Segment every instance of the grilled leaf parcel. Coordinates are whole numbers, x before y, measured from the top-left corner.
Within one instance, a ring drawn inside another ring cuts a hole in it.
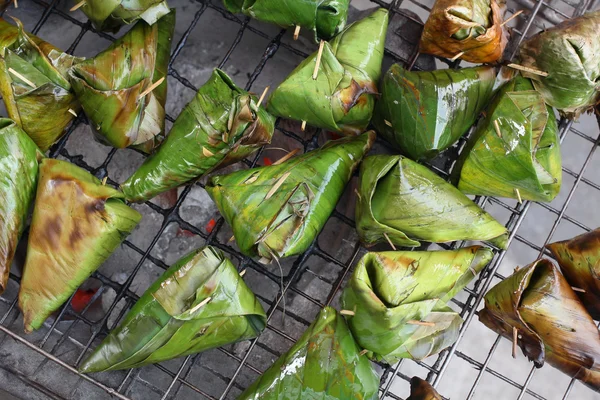
[[[0,218],[2,222],[0,226],[0,294],[6,289],[12,260],[15,254],[17,244],[24,229],[31,205],[34,200],[38,176],[38,166],[43,156],[40,150],[24,131],[12,120],[0,117]]]
[[[502,27],[505,4],[504,0],[436,0],[422,33],[420,44],[420,52],[447,58],[453,58],[457,56],[466,61],[474,63],[493,63],[500,61],[508,40],[507,31]]]
[[[342,316],[334,308],[326,307],[317,315],[315,320],[287,353],[283,355],[260,377],[238,397],[238,400],[256,400],[260,399],[271,400],[313,399],[373,400],[378,399],[379,379],[368,359],[360,354],[360,349],[354,340]]]
[[[212,177],[205,188],[232,229],[241,252],[249,256],[260,256],[264,262],[300,254],[307,249],[324,226],[328,218],[335,207],[354,171],[358,164],[371,147],[375,139],[375,133],[371,131],[361,135],[328,142],[320,148],[291,159],[280,164],[239,171],[228,175]]]
[[[165,104],[167,96],[167,82],[166,78],[170,54],[171,42],[175,24],[175,11],[171,11],[152,26],[141,20],[128,32],[95,57],[84,61],[70,69],[69,76],[73,89],[89,120],[96,137],[100,142],[119,148],[133,146],[149,154],[163,139],[165,128]]]
[[[358,344],[368,351],[367,355],[375,360],[393,364],[404,358],[420,360],[436,354],[455,343],[463,319],[446,304],[473,279],[489,262],[494,255],[490,249],[479,246],[473,246],[456,250],[442,251],[406,251],[367,253],[358,264],[342,296],[342,308],[354,311],[354,316],[348,316],[349,327]]]
[[[0,92],[9,117],[29,135],[40,149],[44,152],[63,135],[80,107],[71,89],[67,76],[67,69],[82,60],[71,56],[37,37],[26,33],[21,22],[15,18],[16,27],[0,17]]]
[[[591,111],[600,99],[600,41],[596,40],[600,27],[600,11],[595,11],[579,17],[567,20],[552,28],[542,31],[523,43],[520,48],[520,59],[522,65],[549,74],[541,77],[538,73],[523,72],[524,76],[531,78],[536,89],[542,96],[546,103],[558,109],[564,116],[577,118],[583,111]]]
[[[201,87],[193,100],[186,106],[178,117],[166,139],[153,155],[146,159],[140,168],[122,184],[122,189],[129,201],[144,202],[165,191],[191,182],[214,170],[227,166],[243,159],[264,145],[270,143],[273,134],[275,119],[260,106],[256,97],[238,87],[223,71],[216,69],[206,83]]]
[[[182,258],[172,266],[155,282],[150,286],[121,322],[80,366],[80,371],[86,373],[101,371],[134,368],[204,351],[210,349],[256,337],[266,327],[266,315],[259,301],[245,283],[230,260],[218,249],[207,246]]]
[[[80,8],[90,20],[96,29],[103,31],[117,32],[121,26],[135,22],[141,19],[151,26],[170,11],[166,0],[85,0],[85,4]],[[74,0],[74,3],[79,4],[81,0]]]
[[[417,160],[430,159],[453,144],[468,131],[493,96],[496,77],[495,67],[483,66],[456,70],[452,69],[432,71],[408,71],[398,64],[394,64],[384,76],[381,86],[381,96],[376,105],[373,120],[378,133],[394,147],[413,159]]]
[[[26,333],[39,328],[50,314],[57,310],[94,271],[104,262],[141,220],[141,214],[125,205],[123,193],[102,184],[99,180],[84,170],[70,163],[54,159],[43,159],[40,165],[37,192],[29,236],[27,254],[19,294],[19,306],[23,313]]]
[[[487,241],[501,248],[506,248],[508,236],[506,228],[468,198],[456,188],[427,168],[403,156],[376,155],[366,158],[361,165],[356,213],[356,228],[363,243],[368,246],[378,243],[392,242],[396,245],[409,247],[420,246],[419,240],[437,243],[450,242],[460,240],[476,240]]]
[[[575,378],[596,391],[600,390],[600,337],[598,329],[569,284],[550,260],[541,259],[519,270],[498,284],[485,295],[485,308],[480,311],[479,318],[481,322],[494,331],[511,340],[516,330],[518,346],[536,367],[540,368],[547,362],[570,377]]]
[[[563,274],[569,283],[574,287],[579,289],[576,293],[591,316],[596,320],[600,320],[600,229],[595,230],[570,239],[553,243],[547,246],[558,263]]]
[[[350,135],[358,134],[364,132],[368,125],[372,115],[381,71],[388,20],[388,10],[378,9],[367,17],[350,25],[329,43],[324,43],[316,78],[315,71],[319,51],[315,52],[301,63],[273,93],[268,102],[267,110],[274,115],[290,119],[305,121],[310,125]]]
[[[407,400],[442,400],[442,398],[436,390],[426,381],[419,378],[415,376],[416,377],[411,378],[410,384],[411,388],[411,393]]]
[[[242,13],[258,20],[278,25],[284,28],[299,26],[306,30],[313,32],[313,36],[316,42],[320,39],[329,40],[339,33],[344,28],[347,19],[350,0],[223,0],[225,6],[231,13]]]
[[[459,189],[466,194],[504,197],[540,201],[551,201],[558,195],[562,180],[561,157],[557,125],[553,110],[545,104],[542,97],[533,87],[530,80],[517,76],[504,87],[486,111],[486,116],[480,123],[461,154],[461,158],[455,169]]]

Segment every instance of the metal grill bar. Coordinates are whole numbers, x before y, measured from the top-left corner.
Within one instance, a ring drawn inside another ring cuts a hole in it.
[[[20,328],[14,324],[18,316],[15,299],[0,297],[0,306],[6,305],[6,311],[0,318],[0,350],[10,337],[45,357],[37,370],[41,370],[48,362],[54,362],[118,398],[129,399],[135,385],[143,385],[163,399],[187,398],[184,389],[189,389],[201,398],[224,399],[234,397],[234,390],[243,390],[248,383],[241,381],[242,372],[247,370],[259,375],[263,369],[253,366],[250,359],[260,350],[276,357],[281,353],[261,341],[261,337],[252,340],[241,353],[223,347],[217,351],[236,365],[226,374],[205,363],[206,353],[186,357],[174,370],[162,365],[152,366],[169,378],[164,390],[143,377],[143,369],[131,370],[109,385],[102,381],[102,376],[83,376],[74,369],[93,345],[113,328],[108,322],[122,300],[126,302],[111,325],[116,325],[138,298],[130,286],[146,261],[163,270],[169,266],[151,254],[161,236],[170,224],[174,224],[224,251],[238,264],[240,270],[247,268],[280,288],[274,296],[256,293],[260,300],[267,305],[268,324],[266,332],[291,344],[295,339],[277,324],[276,313],[305,327],[312,322],[284,306],[286,299],[302,298],[319,309],[334,302],[348,277],[355,261],[364,250],[356,240],[349,247],[351,254],[341,261],[335,253],[338,249],[322,249],[317,238],[308,250],[278,274],[240,253],[222,238],[227,231],[223,218],[219,217],[212,232],[208,233],[181,217],[179,209],[193,188],[204,188],[200,182],[185,188],[179,196],[174,206],[166,209],[152,202],[145,204],[163,219],[147,247],[141,248],[128,239],[123,243],[140,258],[123,283],[116,282],[98,272],[92,275],[102,284],[94,297],[98,298],[111,289],[117,294],[100,321],[93,321],[87,316],[89,304],[79,313],[72,309],[70,299],[51,324],[46,324],[48,330],[39,341],[21,337],[16,333]],[[489,367],[500,342],[498,335],[483,363],[458,350],[483,297],[495,278],[503,278],[498,270],[508,251],[495,250],[495,258],[484,270],[470,289],[465,289],[468,296],[465,301],[455,301],[465,321],[461,328],[458,342],[431,362],[402,361],[394,366],[378,365],[382,372],[381,398],[402,399],[396,388],[406,388],[409,377],[403,371],[411,362],[428,372],[427,378],[437,387],[455,358],[463,360],[479,371],[470,389],[467,399],[475,398],[481,379],[488,374],[520,390],[519,399],[527,395],[542,400],[546,398],[528,387],[535,373],[533,368],[522,384]],[[272,58],[282,49],[304,58],[309,55],[282,38],[290,33],[283,30],[274,35],[264,32],[245,17],[241,19],[224,11],[220,0],[190,0],[198,9],[173,50],[167,74],[186,88],[196,91],[197,87],[176,68],[176,63],[198,23],[208,10],[239,26],[236,36],[216,67],[223,68],[230,64],[232,56],[248,32],[268,41],[262,56],[249,76],[245,86],[249,91]],[[557,23],[566,18],[582,14],[591,7],[592,0],[572,1],[517,0],[528,12],[522,14],[510,24],[520,26],[512,32],[513,58],[520,43],[536,29],[543,29],[543,20]],[[572,122],[561,120],[561,142],[570,131],[592,145],[578,173],[564,166],[563,171],[575,180],[564,203],[558,208],[548,204],[539,204],[556,218],[545,240],[544,245],[551,241],[561,221],[567,221],[586,231],[591,229],[584,223],[567,215],[567,209],[581,182],[600,192],[600,185],[584,176],[600,140],[572,127]],[[32,31],[37,34],[52,16],[59,16],[65,23],[77,25],[81,29],[66,52],[73,54],[86,34],[90,32],[104,39],[114,40],[113,36],[95,30],[89,21],[82,22],[63,10],[66,0],[20,0],[20,5],[29,2],[39,7],[40,17]],[[544,246],[537,246],[518,232],[531,206],[530,201],[513,206],[500,199],[478,197],[474,200],[482,207],[498,206],[510,214],[506,225],[510,232],[509,243],[515,240],[544,255]],[[50,156],[66,158],[100,178],[108,177],[108,167],[118,150],[111,149],[99,167],[93,167],[82,157],[69,154],[66,145],[73,132],[88,122],[82,112],[75,120],[65,136],[50,150]],[[422,22],[411,10],[429,11],[431,7],[420,0],[369,1],[373,4],[390,9],[390,19],[397,17],[422,26]],[[316,298],[296,285],[306,273],[332,287],[325,300]],[[192,371],[200,365],[223,381],[224,389],[217,395],[210,393],[211,388],[192,380]],[[295,141],[306,152],[318,147],[319,129],[308,139],[287,130],[279,120],[275,126],[282,134]],[[316,258],[339,269],[336,278],[326,278],[310,270],[310,260]],[[397,54],[394,49],[386,48],[386,56],[413,69],[418,56],[416,43],[407,43],[414,47],[408,58]],[[353,230],[355,221],[336,210],[330,218]],[[80,324],[91,329],[91,336],[82,340],[73,336]],[[76,356],[68,362],[61,360],[62,352],[68,346],[76,348]],[[253,158],[243,161],[252,168],[261,160],[262,148]],[[429,166],[446,178],[452,163],[451,159],[444,168]],[[40,387],[33,375],[18,377],[33,387]],[[440,246],[447,249],[460,248],[464,243],[457,242]],[[459,67],[460,61],[438,60],[453,68]],[[74,321],[62,331],[59,324],[68,318]],[[572,380],[564,392],[563,399],[567,399],[573,386]],[[20,278],[11,273],[10,279],[18,283]],[[464,138],[458,146],[458,154],[464,145]],[[175,117],[167,114],[167,119],[173,123]],[[52,397],[62,398],[50,390]],[[561,4],[572,10],[568,13]],[[109,179],[111,185],[119,184]]]

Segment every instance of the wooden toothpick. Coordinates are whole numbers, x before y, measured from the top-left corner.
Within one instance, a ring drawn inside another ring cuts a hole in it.
[[[294,32],[293,37],[294,40],[298,40],[301,28],[301,26],[300,25],[296,25]]]
[[[396,251],[397,250],[395,246],[387,234],[387,233],[384,232],[383,234],[386,239],[394,251]]]
[[[511,63],[507,65],[510,69],[511,68],[538,75],[543,77],[547,77],[549,74],[546,72],[542,71],[532,68],[524,66],[517,64]]]
[[[501,24],[500,23],[501,28],[503,26],[521,14],[525,10],[520,10],[507,19]]]
[[[572,287],[572,291],[573,290],[577,292],[586,293],[586,290],[585,290],[581,288],[576,287]]]
[[[273,165],[278,165],[286,161],[291,158],[301,150],[298,148],[296,148],[289,152],[284,156],[272,164]]]
[[[406,323],[410,325],[416,325],[423,326],[434,327],[436,323],[424,321],[410,320],[406,322]]]
[[[21,74],[16,71],[12,68],[9,68],[8,71],[30,86],[34,89],[36,88],[35,84],[29,80]]]
[[[18,1],[16,0],[14,0],[14,4],[15,8],[18,8]]]
[[[258,103],[259,107],[262,103],[266,95],[270,88],[270,86],[267,86],[264,90],[262,94],[259,99]]]
[[[233,235],[229,238],[228,243],[229,243],[234,241],[235,239],[235,235]]]
[[[353,316],[355,315],[355,312],[351,310],[342,310],[341,309],[340,314],[344,315]]]
[[[451,58],[449,60],[453,62],[457,60],[459,58],[464,55],[464,52],[461,52],[457,54]]]
[[[518,203],[521,204],[522,204],[522,200],[519,189],[515,188],[514,191],[517,197]]]
[[[517,349],[518,333],[518,329],[515,327],[513,327],[513,336],[512,353],[512,357],[516,359]]]
[[[86,0],[84,0],[78,3],[69,10],[71,12],[73,12],[82,7],[86,4]]]
[[[268,200],[269,198],[273,196],[273,195],[285,181],[289,176],[292,172],[290,171],[281,176],[281,177],[270,190],[266,195],[264,200]]]
[[[194,313],[205,305],[212,300],[212,297],[209,296],[190,310],[190,313]]]
[[[304,132],[306,128],[307,122],[308,121],[302,121],[301,130],[302,131]]]
[[[73,110],[70,108],[68,110],[69,114],[70,113],[75,117],[77,117],[77,113]]]
[[[101,182],[103,186],[105,186],[107,182],[108,178],[108,176],[105,176],[102,180],[102,182]]]
[[[144,97],[151,92],[162,83],[165,79],[165,77],[162,77],[162,78],[155,82],[138,96],[138,100],[142,99]]]
[[[502,138],[502,135],[498,121],[499,120],[494,120],[493,124],[496,132],[499,137]]]
[[[246,273],[247,270],[245,269],[239,273],[240,277],[243,277]]]
[[[323,40],[321,40],[317,56],[315,67],[312,78],[315,80],[317,79],[318,74],[321,62],[321,59],[323,51],[325,41]]]

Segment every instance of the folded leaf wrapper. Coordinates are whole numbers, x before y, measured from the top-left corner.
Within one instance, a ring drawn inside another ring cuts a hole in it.
[[[447,58],[452,58],[461,53],[460,58],[471,63],[494,63],[500,60],[508,41],[508,35],[506,29],[502,27],[505,5],[503,0],[436,0],[422,33],[420,44],[420,52]]]
[[[146,201],[161,193],[195,180],[212,171],[243,159],[264,145],[270,143],[274,129],[275,118],[266,112],[258,103],[257,98],[237,86],[223,71],[215,70],[209,80],[199,90],[195,98],[186,106],[178,117],[165,141],[151,157],[147,158],[140,168],[122,184],[122,189],[129,201],[138,202]]]
[[[391,365],[403,358],[420,360],[438,353],[453,344],[457,339],[462,319],[460,315],[447,306],[448,302],[472,280],[489,262],[494,255],[490,249],[479,246],[473,246],[457,250],[445,251],[407,251],[367,253],[358,264],[348,285],[342,294],[342,304],[344,309],[353,310],[355,315],[348,317],[349,326],[356,341],[363,348],[369,351],[368,355],[375,360],[384,361]],[[410,324],[411,320],[432,323],[429,325]]]
[[[274,115],[295,120],[305,121],[310,125],[351,135],[362,133],[367,128],[373,112],[377,90],[377,83],[380,78],[388,20],[388,10],[378,9],[369,16],[350,25],[330,43],[325,42],[316,79],[312,79],[319,52],[314,53],[301,63],[273,93],[266,109]]]
[[[242,13],[253,18],[278,25],[284,28],[299,26],[306,30],[312,31],[316,42],[320,39],[329,40],[339,33],[344,28],[347,19],[350,0],[223,0],[225,7],[232,13]]]
[[[360,349],[355,342],[342,316],[333,308],[325,307],[290,350],[279,358],[264,374],[241,394],[238,400],[281,400],[304,399],[376,400],[379,387],[379,379],[367,358],[359,354]]]
[[[381,86],[381,96],[376,105],[373,120],[378,133],[400,151],[415,160],[430,159],[453,144],[468,131],[493,96],[496,77],[495,68],[487,66],[471,68],[430,71],[408,71],[398,64],[394,64],[384,76]]]
[[[0,294],[6,289],[12,260],[14,256],[18,242],[23,231],[30,208],[35,196],[38,176],[38,165],[44,155],[24,131],[20,128],[10,119],[0,118],[0,218],[1,222],[0,227]]]
[[[77,113],[80,107],[72,91],[71,86],[67,79],[67,69],[82,60],[68,55],[50,44],[25,32],[20,21],[15,19],[17,26],[12,25],[0,18],[0,91],[9,117],[17,123],[33,140],[40,149],[44,152],[63,135],[74,117],[69,110]]]
[[[133,146],[147,153],[151,152],[164,138],[165,124],[165,104],[167,96],[167,80],[142,97],[153,84],[166,77],[170,55],[171,42],[175,24],[175,10],[163,17],[155,25],[149,25],[143,21],[138,22],[131,30],[94,58],[88,59],[73,67],[69,73],[72,86],[96,136],[100,142],[119,148]]]
[[[513,328],[517,328],[518,334],[517,343],[528,358],[539,368],[547,362],[569,376],[580,380],[595,391],[600,391],[600,334],[594,322],[581,303],[569,284],[550,260],[541,259],[519,270],[490,290],[485,297],[485,308],[480,311],[479,318],[487,327],[513,341]]]
[[[259,301],[245,283],[230,260],[218,249],[208,246],[184,257],[171,267],[155,282],[150,286],[121,322],[80,366],[80,371],[87,373],[101,371],[134,368],[200,352],[255,337],[266,327],[266,315]]]
[[[50,314],[58,309],[93,272],[104,262],[141,220],[141,215],[126,205],[122,193],[110,187],[102,185],[100,181],[84,170],[70,163],[53,159],[44,159],[41,163],[33,216],[30,229],[27,254],[19,294],[19,305],[24,315],[25,330],[29,332],[39,328]]]
[[[536,89],[542,96],[546,103],[556,108],[565,116],[577,118],[582,112],[590,110],[597,104],[600,98],[600,41],[596,40],[600,28],[600,10],[576,18],[567,20],[554,27],[539,33],[523,43],[520,48],[520,59],[523,66],[532,68],[548,73],[546,77],[523,71],[524,76],[531,78]]]
[[[106,31],[117,32],[121,26],[135,22],[141,19],[149,25],[153,25],[162,17],[170,12],[169,7],[166,0],[85,0],[85,4],[80,8],[92,22],[95,28],[102,31]],[[73,0],[77,5],[81,0]]]
[[[442,400],[442,398],[436,390],[426,381],[419,378],[415,376],[416,377],[411,378],[410,384],[411,388],[411,395],[405,400]]]
[[[399,246],[411,247],[420,245],[419,240],[438,243],[462,240],[480,240],[492,243],[500,248],[506,248],[508,236],[506,228],[474,203],[456,188],[427,168],[405,157],[399,156],[378,155],[366,158],[362,163],[359,184],[359,193],[356,210],[356,227],[362,241],[367,246],[390,241]]]
[[[458,187],[463,193],[467,194],[514,198],[537,201],[552,201],[559,193],[562,180],[561,157],[557,125],[553,110],[545,104],[541,95],[536,91],[528,79],[518,76],[505,86],[486,112],[486,117],[480,123],[461,154],[461,159],[455,168],[458,176]]]
[[[322,229],[342,194],[355,169],[362,158],[370,149],[375,139],[375,133],[371,131],[361,135],[328,142],[323,147],[279,164],[235,172],[228,175],[213,177],[205,187],[227,222],[231,225],[237,244],[242,252],[249,256],[258,255],[267,260],[297,255],[305,251]]]
[[[553,257],[557,260],[563,274],[569,283],[574,287],[584,290],[584,292],[577,291],[578,296],[592,317],[596,320],[600,320],[600,228],[596,230],[583,234],[571,239],[550,244],[547,246],[552,253]]]

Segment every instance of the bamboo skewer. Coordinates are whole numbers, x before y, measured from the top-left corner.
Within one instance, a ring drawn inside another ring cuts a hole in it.
[[[308,121],[302,121],[301,130],[302,131],[304,132],[306,128],[307,122]]]
[[[436,323],[424,321],[410,320],[406,322],[406,323],[410,325],[416,325],[423,326],[434,327]]]
[[[16,0],[14,0],[14,4],[15,8],[18,8],[18,1]]]
[[[366,354],[369,350],[365,349],[363,349],[359,354],[359,356],[362,356]]]
[[[522,204],[522,200],[519,189],[515,188],[514,191],[517,197],[518,203],[521,204]]]
[[[84,0],[78,3],[69,10],[71,12],[73,12],[82,7],[86,4],[86,0]]]
[[[138,100],[142,99],[144,97],[151,92],[157,87],[161,84],[162,84],[165,79],[165,77],[162,77],[162,78],[155,82],[138,96]]]
[[[321,62],[322,55],[325,41],[321,40],[317,56],[315,67],[312,78],[316,81],[318,74]]]
[[[73,110],[70,108],[68,110],[69,114],[70,113],[75,117],[77,117],[77,113]]]
[[[461,52],[457,54],[451,58],[449,60],[453,62],[457,60],[459,58],[464,55],[464,52]]]
[[[12,68],[9,68],[8,71],[30,86],[34,89],[37,88],[33,82],[32,82],[21,74],[16,71]]]
[[[386,120],[384,120],[384,122],[387,126],[392,127],[393,127],[390,121]]]
[[[581,288],[575,287],[571,287],[572,289],[573,290],[577,292],[586,293],[586,290],[585,290]]]
[[[520,10],[507,19],[501,24],[500,23],[501,28],[503,26],[521,14],[525,10]]]
[[[108,176],[105,176],[102,180],[102,182],[101,182],[103,186],[105,186],[107,182],[108,178]]]
[[[301,149],[297,148],[289,152],[284,156],[272,164],[273,165],[278,165],[286,161],[291,158],[299,152],[300,150]]]
[[[387,233],[384,232],[383,234],[386,239],[394,251],[396,251],[397,250],[395,246],[387,234]]]
[[[209,157],[214,156],[214,153],[213,153],[209,150],[207,148],[203,147],[202,150],[204,156]]]
[[[512,353],[512,357],[516,359],[517,349],[518,333],[518,329],[515,327],[513,327],[513,334]]]
[[[261,105],[263,101],[266,96],[266,95],[270,88],[270,86],[267,86],[264,90],[262,94],[259,99],[258,104],[259,107]]]
[[[354,316],[355,314],[355,312],[351,310],[341,310],[340,313],[341,315]]]
[[[362,197],[357,189],[355,187],[354,191],[356,194],[360,202],[361,200],[362,202]]]
[[[542,71],[532,68],[524,66],[517,64],[511,63],[507,65],[510,69],[511,68],[538,75],[543,77],[547,77],[549,74],[546,72]]]
[[[498,121],[499,120],[494,120],[494,122],[493,122],[496,133],[501,139],[502,137],[502,135]]]
[[[243,277],[246,273],[247,270],[245,269],[239,273],[240,277]]]
[[[208,297],[194,307],[188,312],[193,313],[194,313],[205,305],[213,299],[210,296]]]
[[[293,36],[293,40],[298,40],[301,28],[301,26],[300,25],[296,25]]]

